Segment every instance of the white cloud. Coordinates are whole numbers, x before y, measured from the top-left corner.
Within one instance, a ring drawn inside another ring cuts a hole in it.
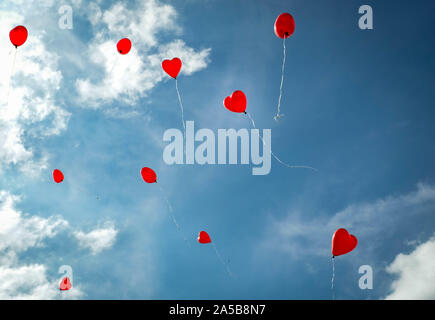
[[[360,239],[374,239],[380,235],[383,239],[395,232],[398,225],[418,216],[435,210],[435,187],[424,184],[418,184],[416,191],[400,196],[391,196],[369,203],[361,203],[351,205],[329,217],[317,217],[313,219],[306,218],[301,212],[292,212],[285,218],[281,220],[274,219],[268,231],[267,239],[263,245],[268,248],[278,248],[287,252],[296,257],[309,255],[330,256],[330,245],[333,232],[340,227],[346,228],[351,234],[355,234]],[[370,243],[364,243],[365,251],[374,250],[376,246],[382,245],[382,242],[370,241]]]
[[[118,231],[115,228],[113,224],[107,223],[104,227],[95,229],[87,233],[81,232],[83,231],[78,231],[74,232],[74,235],[78,241],[79,245],[83,247],[91,250],[92,254],[97,254],[106,249],[112,247],[115,242]]]
[[[181,74],[190,75],[194,73],[207,67],[208,62],[209,62],[208,58],[211,51],[210,48],[202,50],[198,52],[191,48],[186,46],[186,45],[183,41],[178,39],[168,44],[162,45],[159,48],[159,53],[154,55],[149,56],[152,65],[158,65],[161,71],[161,62],[165,59],[176,57],[179,57],[182,61],[183,64]]]
[[[0,252],[7,251],[11,251],[15,253],[23,252],[32,247],[38,247],[42,246],[44,240],[48,238],[53,238],[61,230],[68,226],[68,222],[59,217],[42,218],[37,216],[31,216],[25,215],[14,207],[19,198],[4,191],[0,191]]]
[[[11,299],[18,300],[22,299],[29,300],[41,300],[62,299],[66,298],[71,299],[77,299],[82,297],[83,293],[79,287],[75,286],[67,292],[60,292],[59,287],[58,288],[60,282],[58,279],[50,281],[47,277],[47,271],[45,266],[38,264],[34,264],[32,265],[13,267],[0,266],[0,299]]]
[[[2,49],[0,54],[0,96],[0,169],[12,164],[19,165],[22,171],[37,171],[43,169],[47,159],[46,155],[35,158],[34,150],[26,143],[27,137],[40,138],[59,134],[66,129],[70,114],[59,106],[56,102],[55,95],[61,84],[62,75],[58,68],[58,59],[57,55],[49,51],[43,41],[45,31],[37,30],[29,30],[29,36],[27,42],[16,51],[10,42],[7,31],[0,34],[0,45]],[[7,11],[0,11],[0,30],[10,30],[17,25],[23,23],[24,17],[16,13]]]
[[[68,294],[60,295],[58,288],[60,281],[57,275],[53,277],[48,277],[47,274],[46,266],[39,264],[21,265],[19,259],[19,255],[27,250],[31,248],[40,247],[44,246],[44,240],[55,237],[60,231],[68,227],[68,223],[60,217],[54,217],[44,218],[36,216],[31,216],[24,214],[15,208],[15,203],[19,201],[19,197],[14,196],[9,193],[1,190],[0,192],[0,299],[45,299],[78,298],[84,295],[79,286],[74,287]]]
[[[179,56],[183,61],[182,74],[190,75],[207,67],[209,59],[210,49],[192,49],[179,37],[183,29],[177,24],[177,13],[174,7],[155,0],[137,1],[125,3],[117,3],[104,12],[101,8],[101,1],[85,2],[78,0],[71,3],[74,7],[74,17],[84,16],[91,20],[93,39],[85,42],[70,31],[57,28],[58,8],[68,2],[62,1],[46,0],[36,3],[20,0],[0,2],[0,30],[11,30],[15,25],[24,24],[29,28],[29,38],[23,46],[18,48],[13,76],[9,75],[15,53],[7,32],[0,33],[0,69],[4,72],[0,73],[0,171],[14,166],[26,174],[36,174],[47,168],[50,155],[45,149],[36,147],[32,139],[45,139],[50,136],[58,135],[65,131],[71,114],[63,106],[63,100],[66,96],[80,106],[96,108],[115,101],[120,102],[115,106],[103,110],[111,117],[133,117],[139,113],[135,103],[159,83],[170,78],[161,71],[161,63],[163,59]],[[133,42],[133,48],[127,56],[121,56],[116,51],[116,42],[123,37],[129,37]],[[74,75],[73,85],[77,92],[65,86],[71,79],[63,80],[64,75]],[[55,22],[49,24],[44,24],[34,16],[34,12]],[[61,70],[60,56],[67,62],[68,70]],[[169,37],[173,39],[161,41]]]
[[[435,236],[428,241],[416,247],[414,251],[409,254],[402,254],[397,255],[393,262],[387,267],[387,272],[391,274],[398,274],[398,279],[394,281],[391,286],[392,292],[385,298],[389,300],[408,299],[427,300],[431,300],[435,299]]]
[[[183,63],[181,74],[190,75],[205,68],[209,60],[210,48],[197,51],[186,45],[183,40],[177,39],[167,43],[160,43],[157,35],[164,32],[171,32],[172,36],[181,32],[181,28],[175,23],[177,15],[175,10],[172,6],[163,4],[155,0],[147,0],[130,10],[125,4],[117,3],[108,10],[103,13],[96,4],[90,5],[90,19],[96,32],[95,36],[88,48],[91,64],[87,70],[99,70],[98,76],[92,75],[86,78],[77,80],[76,85],[82,101],[82,105],[96,108],[116,100],[120,101],[128,105],[132,105],[160,82],[167,78],[161,68],[161,62],[168,58],[179,57]],[[128,55],[119,55],[116,50],[116,42],[125,36],[132,40],[133,47]]]
[[[87,234],[72,229],[67,221],[58,216],[52,216],[45,218],[23,213],[16,208],[16,203],[21,199],[5,191],[0,191],[0,299],[67,299],[81,298],[84,294],[76,283],[73,288],[67,292],[59,293],[59,285],[61,278],[58,274],[48,276],[46,266],[40,263],[24,265],[20,262],[19,255],[30,249],[44,246],[44,241],[55,237],[62,231],[71,232],[79,241],[79,245],[89,247],[94,255],[114,244],[117,232],[113,224],[107,224],[104,228],[96,229]]]

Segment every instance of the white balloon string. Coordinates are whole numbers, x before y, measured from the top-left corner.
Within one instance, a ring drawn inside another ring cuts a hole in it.
[[[6,104],[8,108],[9,106],[9,100],[10,92],[14,70],[16,59],[17,52],[17,48],[15,46],[15,51],[14,53],[12,66],[9,73],[9,79],[7,95],[7,102]]]
[[[118,63],[119,59],[119,55],[117,55],[113,64],[108,74],[109,75],[111,75],[114,69]]]
[[[280,114],[281,103],[283,86],[284,80],[284,75],[286,58],[286,54],[285,37],[283,40],[283,60],[282,64],[280,89],[279,97],[278,102],[277,113],[274,117],[275,121],[276,121],[280,120],[278,119],[284,116],[284,114]]]
[[[335,300],[334,287],[335,271],[335,259],[336,258],[332,257],[332,271],[331,286],[332,296],[332,300]]]
[[[186,127],[184,119],[184,110],[180,94],[178,87],[178,81],[176,77],[175,82],[176,84],[176,88],[178,99],[181,112],[181,117],[183,126],[184,134],[184,141],[186,141]]]
[[[182,231],[180,226],[175,217],[173,208],[167,197],[165,192],[161,186],[159,183],[159,188],[166,203],[168,207],[169,213],[170,216],[173,222],[177,229],[183,237],[184,240],[189,247],[191,247],[190,243],[189,242]]]
[[[271,148],[270,152],[271,154],[275,159],[277,161],[281,164],[289,168],[297,168],[314,170],[314,171],[318,172],[319,171],[315,168],[309,166],[295,165],[290,165],[284,162],[275,155]],[[256,129],[255,123],[253,119],[250,114],[246,112],[246,114],[249,118],[251,122],[254,129]],[[260,134],[260,132],[258,132],[258,135],[261,140],[266,147],[267,145]]]
[[[214,243],[213,241],[212,244],[212,245],[215,251],[217,256],[220,261],[224,266],[226,270],[226,271],[230,277],[233,277],[233,275],[228,266],[225,262],[221,256]]]

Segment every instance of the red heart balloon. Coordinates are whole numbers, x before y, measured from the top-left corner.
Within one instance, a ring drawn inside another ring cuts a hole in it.
[[[163,69],[167,74],[175,79],[176,79],[181,69],[182,65],[182,63],[180,59],[176,57],[171,60],[164,60],[162,63],[162,67]]]
[[[245,95],[242,91],[238,90],[232,93],[232,95],[225,98],[223,103],[225,107],[229,110],[233,112],[240,113],[247,113],[245,112],[247,105],[247,100]]]
[[[141,174],[144,181],[148,183],[156,183],[157,181],[157,177],[155,172],[151,169],[147,167],[145,167],[141,169]]]
[[[18,26],[16,27],[10,31],[9,38],[10,36],[10,40],[15,47],[18,47],[22,45],[26,42],[28,36],[28,32],[26,28],[23,26]]]
[[[62,172],[60,170],[56,169],[53,172],[53,178],[56,183],[60,183],[64,180],[64,176]]]
[[[132,45],[131,41],[127,38],[122,38],[117,44],[117,49],[119,53],[124,55],[128,53],[131,49]]]
[[[284,14],[279,15],[275,22],[274,27],[275,34],[280,38],[282,39],[290,37],[294,32],[295,30],[295,23],[294,19],[291,14],[287,13],[282,13]]]
[[[357,247],[357,242],[358,242],[356,237],[352,235],[350,235],[346,229],[340,228],[334,234],[332,238],[332,255],[334,256],[338,256],[343,255],[350,252],[355,249],[356,245]]]
[[[199,234],[198,238],[198,242],[202,244],[204,244],[211,243],[211,239],[207,232],[203,231],[202,230]]]
[[[65,277],[61,282],[59,288],[61,291],[65,291],[71,289],[72,286],[70,281],[68,277]]]

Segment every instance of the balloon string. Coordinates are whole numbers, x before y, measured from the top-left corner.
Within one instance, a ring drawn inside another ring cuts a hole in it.
[[[215,251],[217,256],[220,261],[224,266],[226,270],[226,271],[230,277],[234,277],[228,266],[225,262],[221,256],[214,243],[213,241],[212,244],[212,245]]]
[[[173,208],[167,197],[165,192],[159,183],[159,188],[166,203],[167,204],[170,216],[177,229],[183,237],[184,240],[189,247],[191,247],[190,243],[189,242],[183,233],[180,226],[177,221],[175,217]]]
[[[277,113],[274,117],[275,121],[276,121],[280,120],[278,119],[284,116],[284,114],[280,114],[281,101],[282,97],[282,92],[284,80],[284,74],[286,58],[286,54],[285,37],[283,40],[283,58],[282,67],[280,88],[280,92],[278,102]]]
[[[15,48],[15,52],[14,53],[12,66],[10,70],[9,79],[8,89],[7,94],[7,109],[9,106],[9,99],[11,86],[13,74],[15,65],[17,52],[17,48]]]
[[[331,286],[332,296],[332,300],[335,300],[334,287],[335,271],[335,260],[333,256],[332,258],[332,273]]]
[[[281,164],[289,168],[298,168],[314,170],[314,171],[318,172],[319,171],[315,168],[309,166],[295,165],[290,165],[284,162],[273,153],[272,149],[271,148],[270,152],[273,157]],[[249,113],[246,113],[247,117],[248,116],[251,121],[253,128],[256,129],[255,123],[253,119]],[[259,132],[258,131],[258,135],[261,140],[266,147],[267,145],[261,136]]]
[[[184,110],[180,94],[178,87],[178,81],[176,77],[175,81],[176,85],[176,89],[179,103],[180,107],[181,113],[182,122],[184,131],[184,140],[186,140],[186,128],[184,118]]]
[[[119,55],[117,55],[115,59],[114,64],[113,63],[112,67],[109,72],[109,75],[111,75],[113,71],[119,60]]]

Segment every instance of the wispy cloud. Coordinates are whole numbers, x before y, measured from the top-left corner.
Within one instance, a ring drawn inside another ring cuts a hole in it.
[[[77,231],[73,233],[74,237],[77,239],[80,246],[86,248],[90,249],[93,255],[97,254],[104,250],[108,249],[113,246],[115,242],[118,231],[117,231],[112,223],[106,223],[104,227],[95,229],[87,233],[81,231]]]
[[[363,245],[366,251],[373,251],[376,246],[383,243],[373,239],[384,239],[395,233],[401,224],[406,224],[410,217],[414,218],[435,211],[435,187],[427,184],[418,184],[416,191],[404,195],[390,196],[371,203],[360,203],[350,205],[343,210],[330,216],[324,216],[314,219],[305,218],[302,212],[292,211],[284,220],[273,220],[264,244],[268,248],[278,248],[291,254],[295,257],[310,255],[326,256],[331,255],[330,250],[331,238],[334,231],[342,227],[347,228],[350,233],[354,233],[358,238],[370,240],[371,244],[360,242],[359,247]]]

